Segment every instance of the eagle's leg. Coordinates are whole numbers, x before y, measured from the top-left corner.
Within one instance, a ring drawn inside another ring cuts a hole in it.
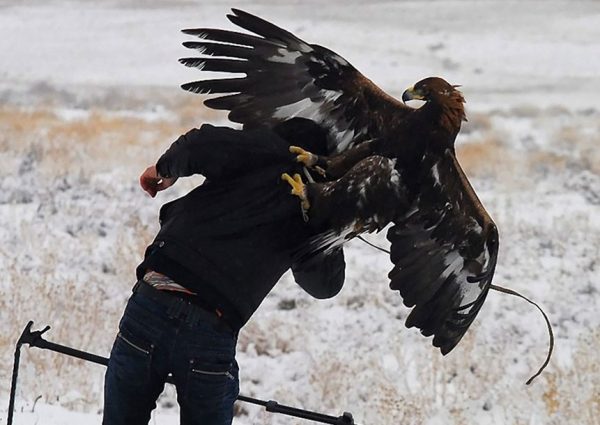
[[[316,164],[318,160],[318,156],[297,146],[290,146],[289,149],[290,152],[297,155],[295,161],[303,163],[307,167],[311,167]]]
[[[292,177],[287,173],[283,173],[280,178],[285,181],[292,187],[291,194],[300,197],[302,209],[305,213],[310,207],[310,203],[307,196],[306,186],[303,182],[300,174],[296,174]]]
[[[344,175],[358,163],[369,156],[373,155],[376,144],[374,140],[362,142],[351,148],[341,153],[331,156],[316,155],[297,146],[290,146],[289,151],[296,155],[296,161],[301,163],[310,168],[314,169],[329,180],[341,178]]]
[[[302,163],[306,167],[310,168],[314,168],[317,172],[323,176],[325,176],[325,171],[322,166],[322,158],[317,155],[303,149],[303,148],[296,146],[290,146],[289,149],[290,152],[297,155],[296,157],[296,161]]]

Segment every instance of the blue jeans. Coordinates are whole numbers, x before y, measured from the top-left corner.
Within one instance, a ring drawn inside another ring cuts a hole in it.
[[[156,407],[156,401],[163,389],[167,375],[171,373],[175,382],[180,410],[181,425],[220,425],[231,424],[233,417],[233,404],[239,393],[238,365],[235,359],[236,334],[203,321],[187,323],[185,319],[174,319],[169,317],[166,307],[138,293],[134,293],[129,300],[119,326],[119,332],[113,346],[105,379],[105,397],[103,425],[145,425],[149,423],[151,411]]]

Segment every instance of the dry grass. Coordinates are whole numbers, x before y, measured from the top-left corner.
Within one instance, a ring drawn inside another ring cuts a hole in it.
[[[553,137],[553,143],[559,146],[562,151],[571,153],[574,158],[582,167],[587,169],[596,174],[600,174],[600,151],[598,147],[600,144],[600,125],[591,131],[590,128],[584,128],[574,125],[568,125],[557,130]]]
[[[381,364],[381,351],[368,349],[369,341],[350,354],[335,349],[322,352],[310,366],[309,388],[302,388],[303,392],[311,394],[312,404],[322,406],[322,410],[334,412],[341,408],[348,408],[364,423],[420,425],[427,423],[453,424],[492,423],[499,420],[517,424],[543,423],[553,425],[568,423],[595,425],[599,414],[600,402],[597,397],[600,373],[595,357],[600,338],[597,332],[589,339],[579,342],[572,366],[562,367],[554,360],[547,371],[529,388],[524,382],[531,370],[524,370],[519,383],[509,371],[514,366],[510,352],[515,340],[495,341],[496,347],[478,343],[478,327],[468,333],[457,353],[444,358],[417,339],[407,338],[406,332],[399,331],[382,345],[382,351],[397,346],[394,355],[399,361],[398,370],[390,370]],[[281,393],[275,394],[285,400],[292,398],[284,385]],[[276,345],[279,333],[273,331],[271,344]],[[301,425],[302,421],[289,420],[280,422]],[[263,361],[267,369],[271,359],[265,357]],[[290,386],[297,389],[297,382]]]
[[[482,177],[493,175],[504,174],[505,171],[512,169],[514,162],[514,156],[510,149],[501,143],[497,135],[487,133],[484,137],[472,140],[467,143],[459,144],[456,148],[458,158],[462,167],[471,175]]]
[[[467,112],[468,116],[468,121],[463,123],[461,127],[461,135],[469,135],[473,133],[480,132],[487,132],[491,130],[493,126],[492,118],[488,114],[478,113],[471,113]]]
[[[600,174],[600,150],[596,149],[600,141],[600,129],[595,122],[594,117],[580,116],[573,116],[563,122],[554,118],[557,113],[562,119],[566,113],[562,110],[551,112],[524,107],[512,112],[522,121],[524,116],[529,121],[531,133],[516,140],[511,128],[495,124],[491,116],[476,117],[475,129],[460,135],[456,146],[457,156],[466,173],[475,179],[494,180],[494,186],[500,189],[521,188],[531,188],[541,180],[546,179],[550,176],[563,174],[568,170],[588,170],[592,173]],[[512,117],[505,113],[500,116],[504,119]]]
[[[171,140],[179,133],[176,125],[167,121],[150,123],[138,118],[105,115],[99,112],[92,112],[86,118],[69,121],[64,121],[51,111],[12,111],[0,110],[4,124],[0,147],[3,151],[15,150],[14,140],[19,140],[16,150],[23,155],[35,149],[40,160],[38,170],[49,176],[63,173],[92,172],[104,169],[110,169],[122,163],[124,155],[129,157],[132,150],[146,151],[154,155],[160,144],[164,144],[163,140]]]
[[[150,121],[141,116],[97,110],[85,112],[79,117],[64,119],[53,108],[43,108],[30,110],[11,107],[0,107],[0,152],[10,152],[14,155],[24,155],[33,153],[36,157],[38,170],[48,176],[83,172],[85,174],[92,172],[126,167],[133,163],[138,167],[139,159],[151,164],[170,142],[193,127],[199,126],[204,122],[214,122],[223,119],[224,114],[199,107],[200,103],[187,102],[179,105],[174,111],[166,112],[163,118],[155,118]]]
[[[594,425],[598,414],[597,388],[600,383],[600,371],[594,355],[600,344],[600,334],[597,332],[578,342],[572,364],[564,366],[555,358],[545,373],[529,387],[524,382],[537,365],[539,352],[527,360],[520,357],[519,373],[510,370],[515,367],[515,338],[508,335],[492,344],[482,344],[481,328],[495,326],[493,321],[485,320],[475,326],[452,355],[443,357],[420,338],[401,328],[400,324],[390,326],[382,345],[375,335],[365,336],[364,344],[353,346],[351,353],[334,344],[315,354],[313,362],[297,365],[298,374],[308,369],[309,375],[307,381],[281,383],[281,387],[262,389],[282,401],[294,400],[295,392],[310,394],[306,406],[320,406],[323,411],[336,413],[342,408],[351,410],[362,423],[398,424],[434,424],[511,423],[525,424],[538,423],[553,424],[571,423]],[[270,331],[268,344],[273,348],[283,343],[278,340],[294,341],[291,352],[303,351],[302,334],[310,330],[292,326],[285,331],[276,328]],[[280,353],[266,349],[258,353],[265,371],[279,362]],[[261,326],[247,329],[245,338],[263,344],[268,322]],[[397,369],[382,362],[383,356],[392,354],[398,362]],[[364,298],[365,308],[375,311],[377,302],[372,296]],[[271,419],[268,423],[287,423],[301,425],[302,421],[292,419],[278,422]],[[252,417],[254,421],[265,419],[259,414]],[[315,310],[310,309],[303,314],[313,314]],[[335,331],[344,335],[343,328]]]
[[[4,364],[10,364],[10,355],[22,327],[30,320],[35,320],[34,330],[49,324],[53,327],[46,337],[50,340],[90,351],[97,354],[107,356],[114,336],[118,318],[124,306],[127,289],[132,285],[132,267],[139,262],[145,243],[152,239],[152,229],[134,215],[111,245],[115,246],[110,256],[101,260],[97,259],[98,238],[83,232],[73,237],[51,232],[51,241],[47,240],[49,235],[39,231],[40,225],[21,223],[21,237],[28,239],[28,246],[17,245],[17,252],[6,253],[4,267],[4,283],[9,289],[0,300],[1,319],[5,324],[0,341],[0,355]],[[90,406],[98,406],[103,384],[103,368],[51,352],[23,348],[23,368],[20,383],[20,392],[27,399],[33,399],[40,395],[46,402],[58,402],[70,408],[84,409]],[[2,369],[2,390],[8,392],[8,368]],[[103,261],[109,262],[111,270],[102,273]],[[32,271],[28,270],[28,257],[36,263]]]

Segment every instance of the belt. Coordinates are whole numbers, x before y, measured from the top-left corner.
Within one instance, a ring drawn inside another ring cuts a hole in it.
[[[155,288],[140,279],[134,286],[132,291],[152,300],[161,305],[167,308],[167,315],[171,318],[181,320],[193,327],[202,320],[214,325],[218,329],[227,331],[234,333],[233,328],[221,317],[216,309],[211,311],[198,305],[193,302],[193,296],[184,293],[180,294],[175,291],[163,291]]]

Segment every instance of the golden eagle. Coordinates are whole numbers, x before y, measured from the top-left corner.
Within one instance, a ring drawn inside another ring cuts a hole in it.
[[[399,291],[406,306],[413,308],[405,323],[408,327],[417,326],[425,336],[434,335],[433,343],[445,355],[456,346],[478,313],[489,291],[496,263],[498,248],[498,231],[480,202],[456,159],[454,143],[465,116],[461,92],[441,78],[426,78],[403,93],[402,100],[419,99],[426,102],[421,108],[414,109],[386,94],[339,55],[321,46],[307,43],[289,32],[244,11],[233,9],[233,14],[227,16],[233,23],[253,33],[249,34],[217,29],[186,29],[184,33],[200,37],[201,41],[185,42],[185,46],[198,51],[203,57],[179,59],[184,65],[210,71],[246,74],[242,77],[203,80],[184,84],[181,88],[197,93],[222,95],[205,101],[207,107],[230,111],[229,119],[249,127],[271,125],[296,117],[312,120],[328,132],[327,155],[318,156],[298,148],[291,148],[300,161],[325,173],[326,181],[304,184],[300,176],[283,175],[301,199],[311,221],[327,222],[331,230],[312,241],[311,249],[327,250],[360,232],[378,230],[393,222],[386,236],[391,242],[390,256],[394,266],[389,275],[391,288]]]

